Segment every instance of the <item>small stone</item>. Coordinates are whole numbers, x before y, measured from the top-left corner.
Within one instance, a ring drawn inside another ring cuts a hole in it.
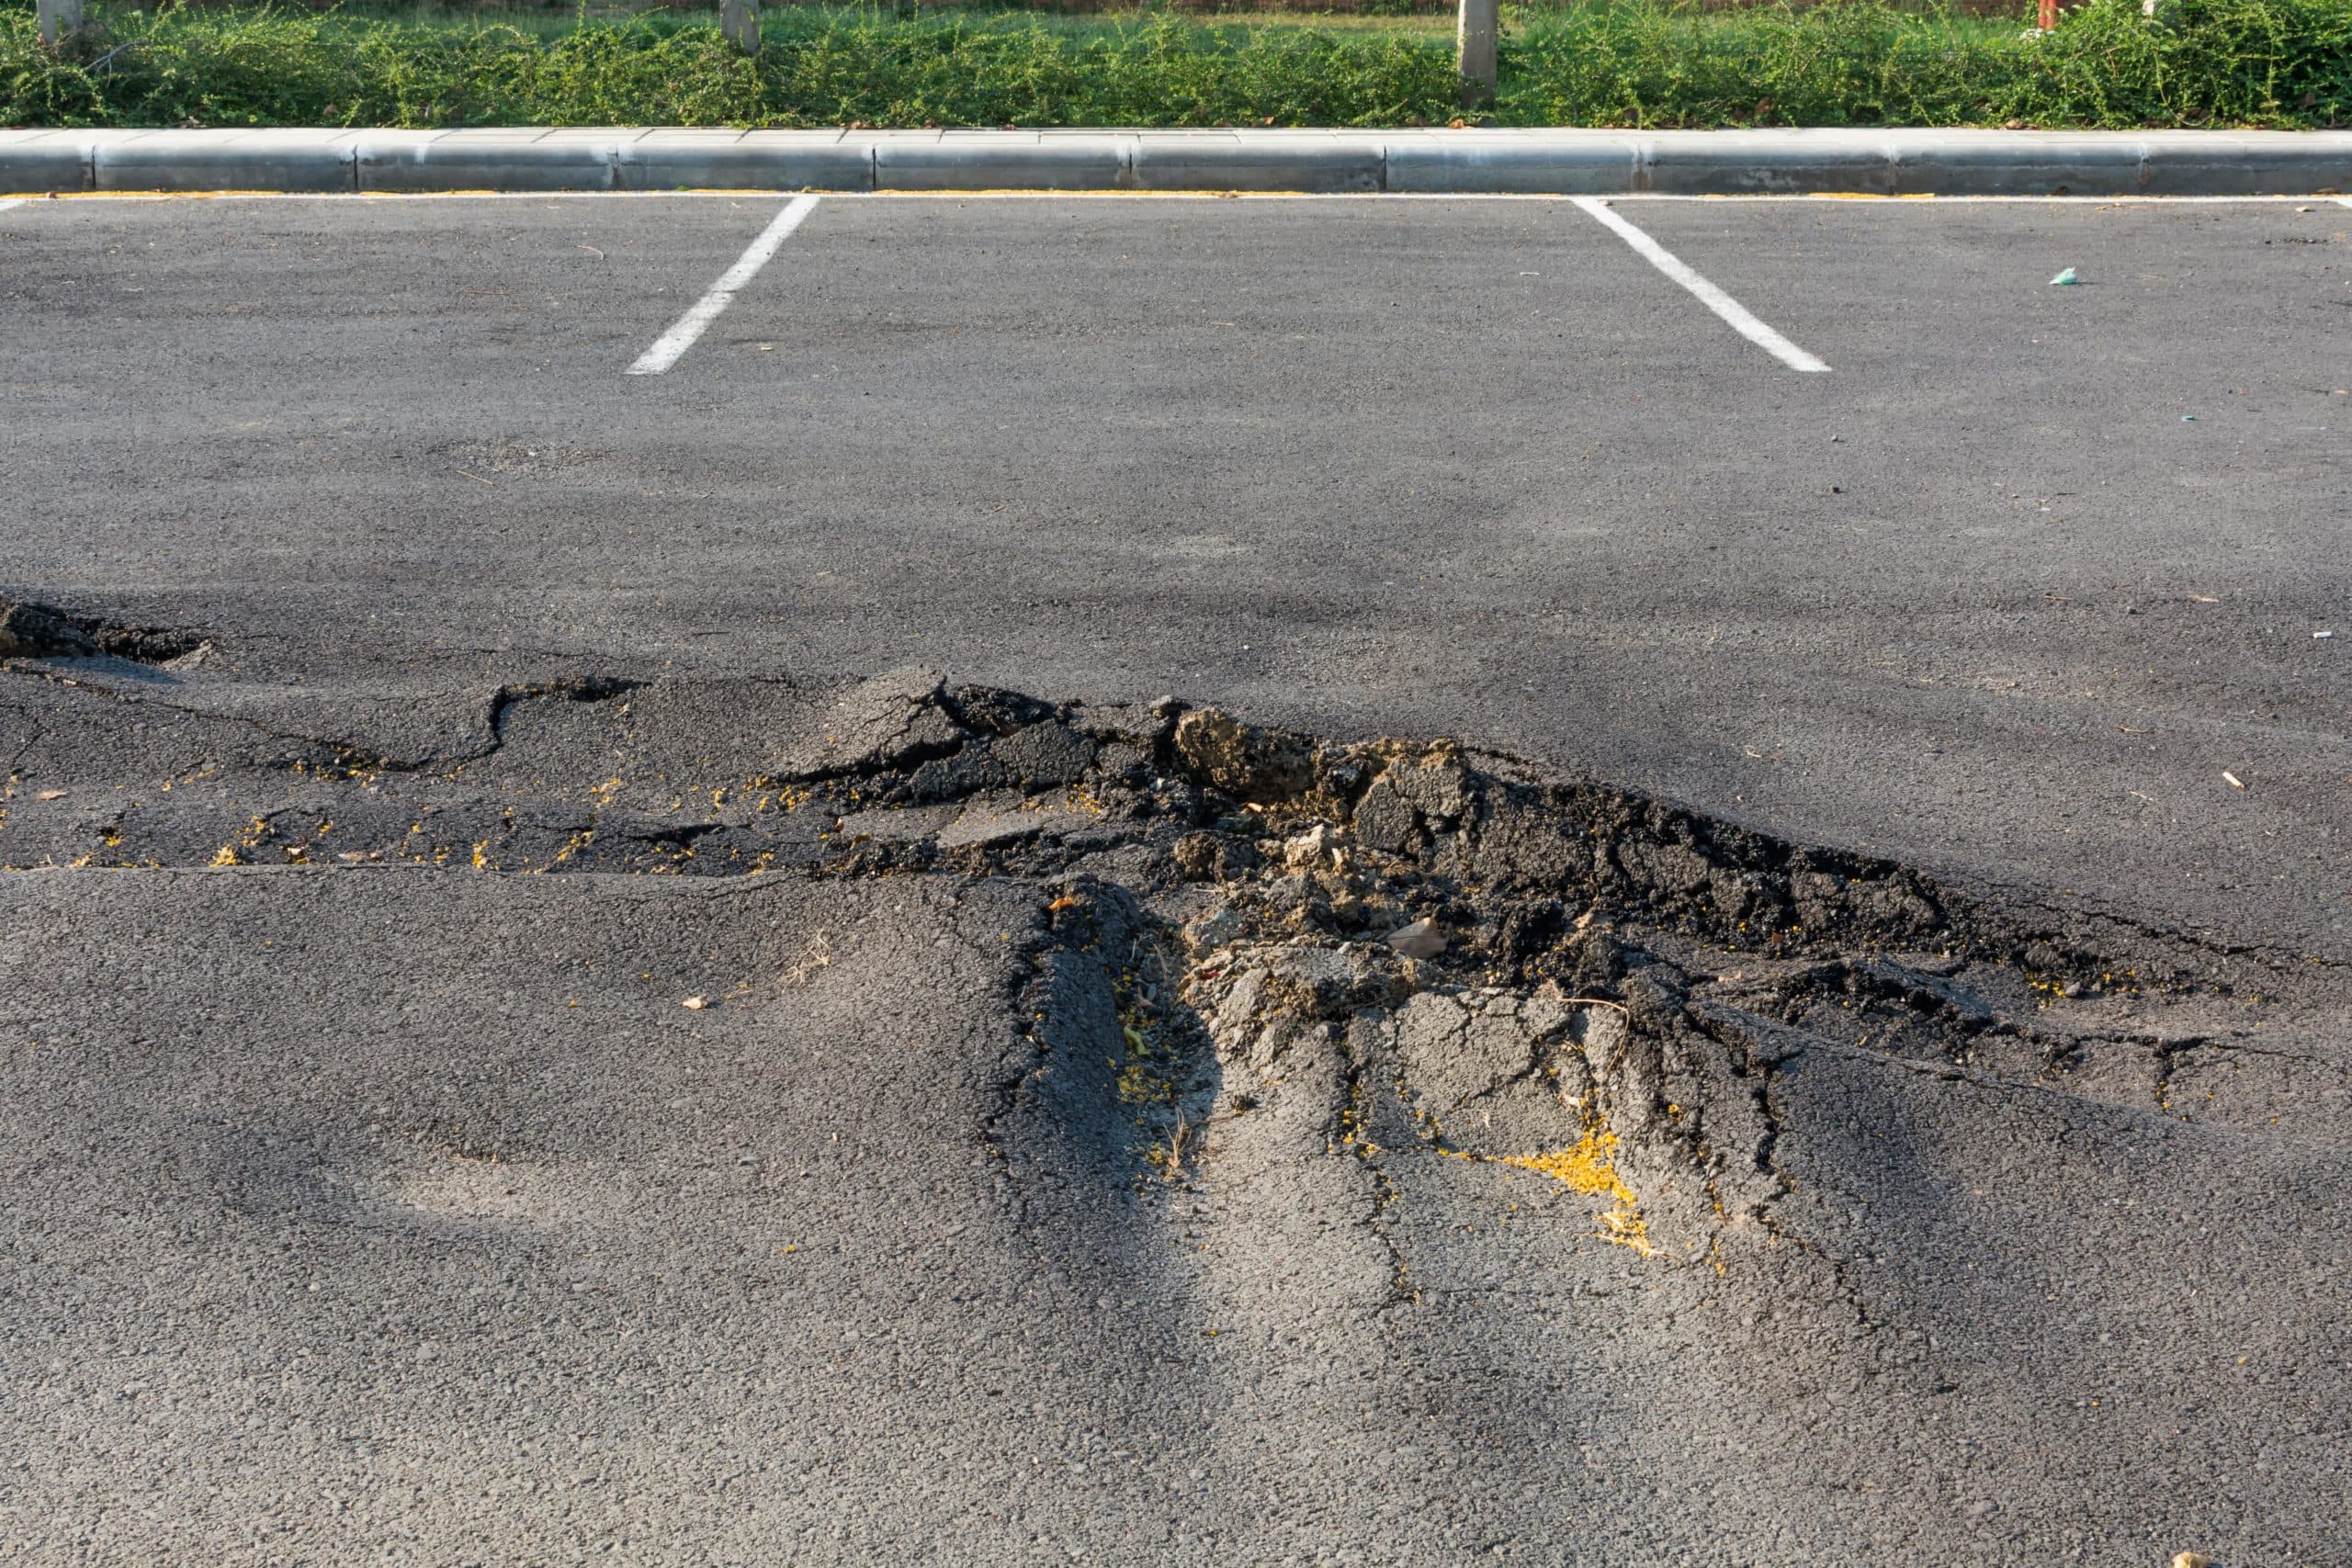
[[[695,995],[684,998],[682,1005],[689,1010],[702,1010],[710,1006],[709,998],[703,995]]]
[[[2176,1554],[2171,1561],[2171,1568],[2211,1568],[2211,1559],[2204,1553],[2185,1551]]]
[[[1247,931],[1246,922],[1231,908],[1220,907],[1193,919],[1182,928],[1182,934],[1189,946],[1196,953],[1206,953],[1240,939]]]
[[[1305,869],[1319,866],[1326,859],[1330,848],[1329,831],[1324,824],[1317,823],[1306,831],[1283,841],[1283,857],[1286,864],[1295,869]]]
[[[1404,956],[1415,959],[1430,959],[1442,953],[1447,946],[1447,940],[1431,920],[1424,919],[1416,920],[1390,933],[1385,940],[1390,947]]]

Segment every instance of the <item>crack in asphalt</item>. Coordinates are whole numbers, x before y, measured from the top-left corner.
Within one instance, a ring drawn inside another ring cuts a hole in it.
[[[2148,1111],[2177,1117],[2169,1091],[2184,1062],[2206,1050],[2346,1071],[2346,1065],[2201,1030],[2184,1036],[2112,1016],[2198,998],[2226,999],[2256,1022],[2275,1006],[2338,1003],[2324,966],[2248,960],[2259,974],[2237,974],[2211,942],[2165,931],[2119,952],[2111,916],[2071,927],[1944,886],[1896,863],[1792,843],[1610,785],[1442,741],[1331,742],[1174,703],[1091,710],[903,671],[875,678],[756,753],[693,737],[688,752],[657,753],[627,708],[660,682],[596,675],[499,685],[482,704],[480,744],[403,764],[345,741],[119,690],[98,662],[9,664],[8,671],[105,698],[104,710],[48,716],[15,742],[10,771],[83,768],[51,802],[16,789],[0,826],[0,860],[207,874],[509,874],[683,877],[729,893],[774,877],[1009,882],[1034,894],[1031,922],[991,947],[948,922],[957,940],[1003,970],[1013,1029],[988,1083],[979,1134],[1024,1217],[1034,1214],[1014,1129],[1067,1050],[1094,1052],[1102,1022],[1065,1013],[1057,957],[1090,953],[1114,992],[1125,953],[1182,954],[1172,978],[1154,961],[1153,1040],[1114,1021],[1101,1043],[1121,1082],[1100,1113],[1121,1126],[1137,1191],[1216,1181],[1212,1155],[1188,1156],[1183,1137],[1282,1085],[1302,1041],[1338,1053],[1340,1079],[1321,1114],[1331,1150],[1363,1166],[1365,1228],[1388,1259],[1383,1312],[1419,1300],[1394,1161],[1428,1152],[1588,1174],[1599,1191],[1633,1168],[1662,1177],[1659,1190],[1596,1232],[1677,1263],[1724,1263],[1740,1219],[1817,1258],[1867,1335],[1879,1325],[1846,1260],[1789,1224],[1787,1141],[1805,1135],[1782,1091],[1782,1067],[1811,1053],[2079,1105],[2067,1079],[2094,1043],[2148,1050],[2155,1066]],[[1406,1004],[1424,994],[1478,1010],[1481,1030],[1546,1029],[1522,1034],[1441,1103],[1502,1125],[1465,1150],[1429,1117],[1421,1071],[1452,1072],[1484,1050],[1464,1013],[1419,1067],[1400,1053]],[[206,755],[175,782],[86,774],[121,721],[151,704],[195,722]],[[1962,1060],[1995,1037],[2034,1045],[2048,1082],[2013,1082]],[[332,764],[241,754],[235,739],[254,734],[319,749]],[[1387,1096],[1406,1113],[1399,1148],[1375,1139]],[[610,717],[592,749],[556,707]],[[2100,1005],[2097,1027],[2064,1028],[2067,1009]],[[476,777],[477,764],[522,748],[517,765]],[[106,788],[102,820],[74,796]]]

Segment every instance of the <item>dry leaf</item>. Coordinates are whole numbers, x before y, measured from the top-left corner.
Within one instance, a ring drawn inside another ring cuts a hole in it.
[[[685,998],[682,1005],[689,1010],[703,1010],[710,1005],[708,998],[702,995],[695,995]]]

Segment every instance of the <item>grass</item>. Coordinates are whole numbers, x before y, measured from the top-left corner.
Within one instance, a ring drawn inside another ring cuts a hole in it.
[[[662,11],[609,20],[520,10],[501,20],[411,8],[393,15],[238,8],[99,6],[97,33],[77,52],[58,57],[39,45],[29,0],[0,0],[0,124],[152,126],[587,124],[810,126],[1359,126],[1443,123],[1459,112],[1450,39],[1442,17],[1201,17],[795,7],[766,12],[763,54],[746,59],[723,43],[711,13]],[[1717,10],[1659,0],[1568,0],[1507,8],[1501,89],[1489,123],[1556,126],[1910,125],[2317,127],[2352,123],[2352,0],[2165,0],[2154,20],[2133,0],[2087,0],[2046,36],[2011,20],[1862,0]]]
[[[2345,0],[2163,0],[2159,19],[2144,17],[2137,0],[2098,0],[2064,12],[2052,34],[1940,12],[1905,13],[1866,3],[1711,15],[1657,6],[1616,5],[1532,14],[1519,30],[1503,88],[1502,112],[1516,124],[1903,126],[2022,125],[2110,129],[2220,126],[2318,128],[2352,120],[2352,4]]]

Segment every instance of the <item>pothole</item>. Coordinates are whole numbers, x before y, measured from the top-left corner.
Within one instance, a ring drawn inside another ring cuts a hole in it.
[[[1788,1187],[1775,1081],[1791,1063],[1826,1055],[2181,1118],[2278,1117],[2281,1098],[2233,1090],[2266,1071],[2344,1076],[2260,1034],[2318,971],[2290,956],[2222,951],[2181,936],[2001,906],[1889,861],[1786,841],[1626,790],[1445,740],[1328,740],[1170,700],[1131,705],[1057,703],[905,670],[860,684],[768,743],[702,744],[684,717],[740,709],[691,682],[583,679],[501,689],[481,737],[437,762],[323,761],[331,743],[266,752],[242,736],[172,779],[55,780],[38,750],[21,755],[0,794],[0,861],[10,866],[296,866],[356,876],[428,873],[1008,879],[1037,889],[1057,975],[1087,974],[1104,1000],[1081,1037],[1041,1038],[1039,1066],[1081,1052],[1131,1132],[1125,1153],[1134,1180],[1193,1190],[1254,1162],[1326,1156],[1363,1168],[1366,1223],[1381,1235],[1402,1159],[1454,1159],[1506,1180],[1543,1179],[1588,1205],[1592,1235],[1667,1264],[1722,1263],[1726,1247],[1774,1235]],[[45,656],[130,635],[30,606],[11,606],[8,634]],[[124,724],[125,706],[96,704],[87,722]],[[1416,1288],[1400,1252],[1396,1298]],[[2321,1117],[2303,1134],[2341,1141]]]
[[[149,627],[74,614],[47,604],[0,601],[0,658],[56,660],[107,657],[142,664],[164,664],[197,654],[210,642],[203,634],[184,629]]]

